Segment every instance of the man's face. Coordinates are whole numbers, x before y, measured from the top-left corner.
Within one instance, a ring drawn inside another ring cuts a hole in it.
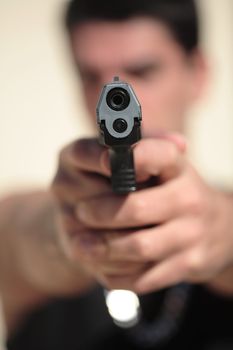
[[[73,52],[82,81],[86,103],[89,111],[94,120],[98,98],[104,84],[111,82],[114,76],[119,76],[123,80],[131,84],[142,106],[143,120],[143,135],[150,135],[157,131],[166,130],[183,131],[184,117],[187,109],[196,97],[200,88],[200,75],[195,60],[188,56],[182,48],[174,39],[169,29],[161,23],[148,18],[136,18],[121,22],[95,21],[78,25],[73,30],[71,34]]]

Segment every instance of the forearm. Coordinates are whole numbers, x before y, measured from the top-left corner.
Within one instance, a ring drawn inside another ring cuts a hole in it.
[[[61,296],[78,293],[89,287],[93,280],[89,276],[80,266],[72,266],[62,253],[57,240],[56,209],[51,195],[47,192],[39,192],[31,194],[21,195],[12,197],[0,202],[0,285],[8,327],[12,329],[16,326],[17,320],[22,318],[24,314],[41,303],[45,302],[54,296]]]
[[[223,193],[225,200],[222,205],[223,219],[227,222],[226,229],[228,230],[230,239],[228,243],[230,252],[232,250],[232,256],[228,263],[226,268],[207,283],[207,287],[217,293],[227,296],[233,296],[233,244],[230,242],[233,242],[233,219],[232,221],[233,215],[233,193]],[[227,219],[230,218],[230,220]]]

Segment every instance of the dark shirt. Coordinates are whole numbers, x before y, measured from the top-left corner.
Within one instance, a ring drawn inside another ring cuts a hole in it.
[[[144,348],[142,345],[138,345],[132,338],[132,329],[129,338],[129,331],[123,329],[116,326],[108,313],[105,303],[104,295],[101,288],[97,288],[80,297],[71,299],[59,300],[54,301],[32,314],[14,337],[8,341],[8,350],[102,350],[106,349],[113,350],[117,349],[140,350]],[[168,339],[161,344],[150,348],[155,350],[171,350],[175,349],[184,350],[233,350],[233,298],[226,298],[211,292],[202,286],[194,286],[182,319],[175,333]],[[149,321],[163,303],[163,299],[166,292],[162,291],[145,297],[143,307]]]

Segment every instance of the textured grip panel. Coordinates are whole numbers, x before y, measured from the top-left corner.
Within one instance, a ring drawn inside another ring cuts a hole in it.
[[[133,152],[131,147],[116,147],[110,150],[110,156],[112,176],[111,178],[112,186],[114,192],[120,194],[126,194],[130,192],[136,191],[136,183],[134,165]]]

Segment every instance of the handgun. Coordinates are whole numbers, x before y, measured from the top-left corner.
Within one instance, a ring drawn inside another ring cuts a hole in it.
[[[101,144],[106,146],[109,148],[111,171],[111,182],[113,191],[118,194],[126,194],[134,191],[137,189],[133,154],[133,145],[137,143],[141,138],[141,125],[142,117],[141,106],[131,85],[125,82],[120,81],[119,77],[114,77],[112,82],[104,85],[96,109],[97,121],[99,128],[99,140]]]

